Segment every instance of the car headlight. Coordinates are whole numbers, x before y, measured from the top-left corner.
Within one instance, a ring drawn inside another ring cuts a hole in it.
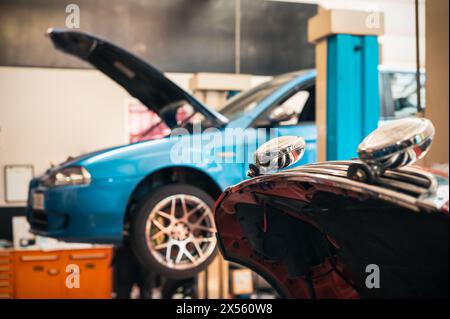
[[[42,180],[41,179],[41,184],[48,187],[64,186],[69,185],[78,185],[89,184],[91,180],[91,176],[89,172],[83,167],[79,166],[70,166],[53,172]]]

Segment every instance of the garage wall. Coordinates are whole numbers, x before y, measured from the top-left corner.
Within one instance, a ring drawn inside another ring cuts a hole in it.
[[[215,72],[223,73],[238,72],[256,74],[278,74],[300,69],[314,67],[314,46],[306,41],[306,33],[307,19],[316,13],[317,6],[313,4],[290,3],[255,0],[145,0],[78,0],[71,2],[63,0],[0,0],[0,65],[10,66],[57,67],[85,68],[90,66],[77,59],[71,58],[53,49],[50,41],[43,36],[49,27],[58,28],[66,28],[66,18],[70,15],[64,10],[69,3],[75,3],[79,9],[80,31],[91,33],[104,38],[132,52],[166,72]],[[236,40],[240,37],[241,41],[237,45]]]
[[[34,164],[35,174],[40,174],[52,163],[56,164],[71,156],[94,150],[127,142],[125,107],[125,103],[128,93],[120,87],[97,71],[91,70],[73,70],[29,68],[0,67],[0,76],[0,205],[4,204],[3,166],[10,164]]]
[[[342,9],[372,11],[380,11],[384,13],[385,31],[385,35],[380,37],[381,49],[381,63],[385,65],[398,67],[415,68],[415,21],[414,0],[270,0],[281,2],[296,2],[317,4],[328,9]],[[425,67],[425,0],[419,0],[419,7],[420,31],[420,44],[421,64]],[[447,2],[443,0],[437,0],[441,1]]]
[[[426,48],[427,52],[426,66],[427,70],[426,97],[426,105],[425,116],[434,122],[436,129],[436,134],[435,139],[429,153],[426,158],[426,163],[431,166],[437,166],[439,169],[448,171],[449,153],[449,53],[449,40],[448,36],[449,24],[449,2],[440,0],[427,0],[426,4],[427,14]]]

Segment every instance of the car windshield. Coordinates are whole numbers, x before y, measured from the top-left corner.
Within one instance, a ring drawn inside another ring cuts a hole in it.
[[[278,76],[272,80],[263,83],[249,90],[243,92],[230,99],[226,105],[219,112],[231,121],[249,112],[255,108],[259,103],[283,85],[295,78],[300,73],[291,73],[284,75]]]

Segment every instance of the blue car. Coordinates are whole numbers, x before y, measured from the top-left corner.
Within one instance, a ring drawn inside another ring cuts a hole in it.
[[[104,40],[85,33],[63,30],[50,30],[48,35],[56,48],[88,62],[119,84],[151,110],[157,113],[161,119],[172,131],[184,133],[169,137],[116,147],[87,154],[67,161],[50,169],[30,182],[27,216],[34,234],[52,237],[71,242],[114,243],[129,242],[135,254],[143,265],[166,276],[180,278],[192,276],[206,267],[216,254],[216,243],[213,207],[215,201],[224,189],[245,179],[251,153],[262,143],[271,138],[271,134],[260,134],[277,128],[276,135],[304,136],[308,147],[299,165],[316,161],[315,90],[315,72],[311,70],[282,75],[232,98],[219,113],[209,108],[187,93],[150,65],[126,51]],[[204,147],[204,138],[219,141]],[[190,110],[188,116],[180,117],[180,110]],[[186,155],[179,158],[177,150]],[[209,153],[205,160],[206,148]],[[201,130],[196,129],[201,122]],[[239,138],[241,133],[246,137]]]

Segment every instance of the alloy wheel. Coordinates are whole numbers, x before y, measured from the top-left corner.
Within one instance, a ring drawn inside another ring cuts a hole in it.
[[[166,267],[179,270],[184,270],[196,267],[206,260],[213,253],[216,246],[216,242],[214,218],[212,210],[205,202],[196,196],[184,194],[177,194],[165,198],[156,204],[151,211],[146,223],[145,233],[147,246],[153,257]]]

